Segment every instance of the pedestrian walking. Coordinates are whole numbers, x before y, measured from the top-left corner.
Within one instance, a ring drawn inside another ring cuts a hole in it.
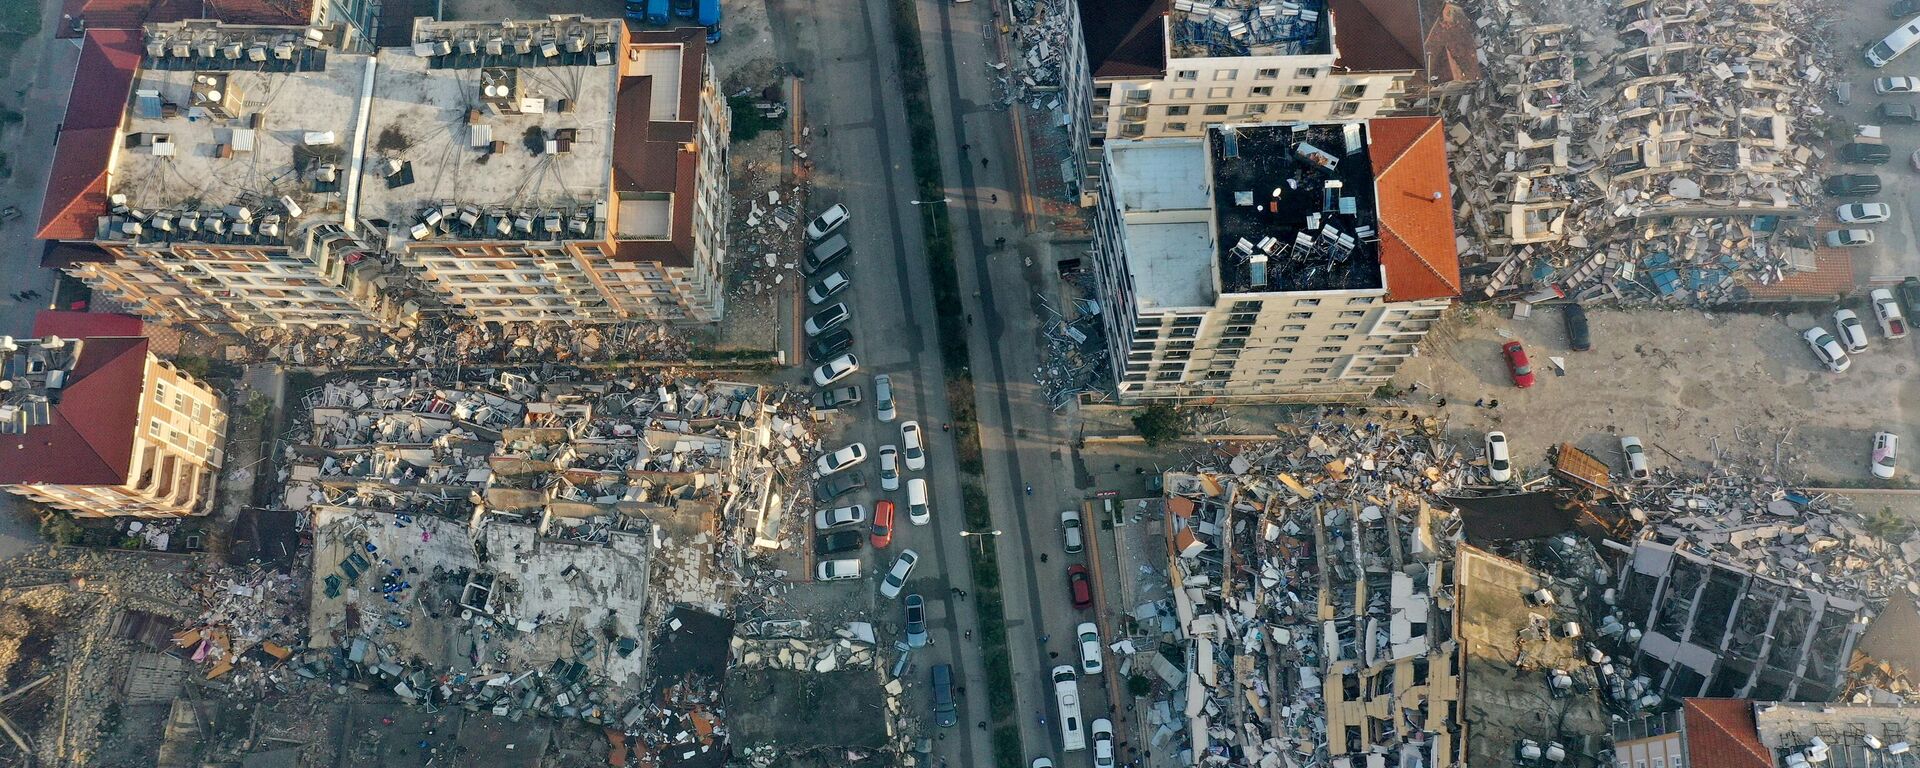
[[[979,729],[983,731],[987,730],[987,724],[985,720],[979,721],[977,725]]]
[[[1043,552],[1039,556],[1040,562],[1044,563],[1048,562],[1049,557],[1048,553]]]
[[[971,640],[974,632],[970,629],[966,629],[963,634],[964,639]]]
[[[998,199],[997,193],[991,194],[991,202],[997,203]]]
[[[959,594],[962,599],[964,599],[967,597],[968,593],[966,590],[961,590]]]
[[[970,143],[963,143],[961,147],[964,153],[970,149]]]
[[[942,428],[943,426],[943,432],[948,432],[951,428],[951,423],[943,423]]]
[[[1442,408],[1446,407],[1447,403],[1447,399],[1443,397],[1438,399],[1437,406]]]
[[[1490,401],[1488,407],[1491,409],[1497,409],[1499,405],[1499,401],[1496,399]]]
[[[1485,403],[1485,398],[1481,398],[1476,400],[1475,404],[1474,404],[1476,408],[1484,407]]]
[[[989,163],[989,158],[982,158],[982,167],[984,168],[988,167]]]

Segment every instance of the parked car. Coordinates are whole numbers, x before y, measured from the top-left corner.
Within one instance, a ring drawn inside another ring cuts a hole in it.
[[[1111,721],[1105,718],[1100,718],[1093,721],[1090,727],[1091,731],[1093,755],[1093,765],[1097,768],[1114,768],[1115,764],[1114,733]]]
[[[850,348],[854,340],[851,332],[843,328],[831,330],[808,343],[807,352],[809,359],[816,361],[823,361]]]
[[[808,337],[816,337],[827,331],[838,327],[850,319],[850,310],[844,302],[840,302],[827,307],[815,313],[807,318],[804,324],[804,328]]]
[[[899,461],[899,452],[897,447],[893,445],[884,445],[879,450],[879,477],[882,490],[889,491],[898,490],[900,484]]]
[[[1064,542],[1064,551],[1070,554],[1079,554],[1083,548],[1083,536],[1081,516],[1079,509],[1069,509],[1062,512],[1060,516]]]
[[[814,540],[814,555],[819,556],[825,556],[849,552],[858,551],[865,542],[865,535],[857,530],[842,530],[816,534]]]
[[[855,557],[850,559],[821,560],[816,567],[816,581],[829,581],[855,579],[861,576],[861,561]]]
[[[1890,123],[1920,123],[1920,112],[1913,104],[1890,102],[1881,102],[1874,113],[1883,121]]]
[[[924,470],[926,462],[922,429],[917,421],[907,421],[900,426],[903,439],[903,456],[907,468],[912,471],[919,471]]]
[[[1897,448],[1898,438],[1894,433],[1882,431],[1874,434],[1870,469],[1874,476],[1883,479],[1891,479],[1895,473],[1897,461]]]
[[[1509,369],[1511,379],[1518,388],[1529,388],[1534,384],[1535,378],[1529,359],[1520,341],[1508,341],[1502,347],[1503,355]]]
[[[1502,483],[1509,481],[1512,475],[1511,469],[1510,448],[1506,435],[1500,431],[1489,431],[1485,439],[1489,476],[1492,481]]]
[[[918,561],[918,554],[913,550],[909,549],[903,551],[898,555],[881,582],[879,590],[882,597],[890,599],[896,598],[900,594],[905,583]]]
[[[1066,570],[1071,599],[1075,609],[1086,609],[1092,607],[1094,601],[1088,569],[1084,565],[1078,564],[1068,565]]]
[[[1807,343],[1822,365],[1831,372],[1838,373],[1844,372],[1851,366],[1847,354],[1836,339],[1822,328],[1816,326],[1803,332],[1803,340]]]
[[[1920,150],[1916,150],[1910,157],[1910,163],[1916,171],[1920,171]]]
[[[818,305],[846,290],[850,285],[850,280],[843,271],[837,270],[824,276],[810,286],[807,292],[809,303],[813,305]]]
[[[1920,277],[1908,276],[1895,288],[1906,312],[1920,316]]]
[[[1879,202],[1866,202],[1841,205],[1836,210],[1836,220],[1845,223],[1878,223],[1887,221],[1891,214],[1891,207],[1887,204]]]
[[[1839,309],[1834,312],[1832,317],[1836,325],[1836,336],[1848,353],[1855,354],[1866,351],[1869,345],[1868,337],[1863,323],[1851,309]]]
[[[1891,156],[1891,149],[1887,145],[1862,142],[1851,142],[1840,147],[1839,156],[1843,162],[1873,165],[1881,165],[1889,161]]]
[[[853,354],[844,354],[815,368],[813,372],[813,379],[816,385],[824,387],[845,378],[858,370],[858,360]]]
[[[1103,659],[1102,644],[1097,625],[1091,622],[1083,622],[1078,625],[1076,630],[1081,656],[1081,668],[1083,673],[1090,675],[1099,674],[1103,668]]]
[[[822,530],[844,525],[860,524],[866,521],[866,513],[864,507],[858,504],[822,509],[815,513],[815,527]]]
[[[890,375],[882,374],[874,376],[874,388],[876,396],[875,406],[877,418],[883,422],[892,422],[897,416],[896,406],[893,394]]]
[[[830,475],[857,465],[865,461],[867,457],[867,451],[863,443],[855,442],[816,458],[816,468],[820,476]]]
[[[907,485],[910,521],[914,526],[927,525],[930,521],[930,511],[927,481],[921,478],[913,478],[908,481]]]
[[[811,275],[816,274],[828,267],[836,265],[851,253],[851,247],[844,235],[836,234],[827,240],[812,247],[806,254],[803,265],[806,274]]]
[[[1869,295],[1870,301],[1873,305],[1877,322],[1884,336],[1889,339],[1903,339],[1907,334],[1903,313],[1891,290],[1881,288],[1870,291]]]
[[[1623,436],[1620,440],[1621,449],[1625,457],[1629,476],[1633,480],[1644,480],[1650,477],[1649,463],[1642,442],[1635,436]]]
[[[1863,229],[1842,229],[1826,232],[1825,241],[1828,246],[1837,248],[1854,247],[1861,247],[1873,244],[1875,240],[1874,234],[1871,230]]]
[[[850,217],[849,209],[843,204],[835,204],[822,213],[809,223],[806,230],[809,240],[817,242],[846,223]]]
[[[833,410],[857,404],[862,402],[862,390],[858,385],[822,390],[813,397],[814,407],[824,410]]]
[[[870,537],[872,546],[877,549],[890,546],[895,514],[895,504],[890,500],[880,500],[875,503],[873,518],[870,524]]]
[[[1029,768],[1055,768],[1055,765],[1051,759],[1046,757],[1036,757],[1031,762]]]
[[[1838,174],[1827,178],[1825,189],[1829,195],[1841,197],[1861,197],[1880,193],[1882,189],[1881,181],[1876,174]]]
[[[954,699],[952,667],[948,664],[939,664],[932,667],[931,676],[932,713],[935,724],[941,727],[952,727],[958,723],[957,710]]]
[[[854,491],[866,488],[866,481],[863,475],[858,471],[837,474],[824,478],[815,484],[815,494],[816,502],[824,504]]]
[[[1920,78],[1904,76],[1884,77],[1875,79],[1873,86],[1876,93],[1882,95],[1909,93],[1920,91]],[[1916,0],[1900,0],[1895,4],[1913,4]]]
[[[1576,303],[1571,303],[1563,306],[1563,323],[1568,337],[1569,347],[1572,351],[1588,351],[1592,349],[1588,318],[1582,306]]]
[[[924,599],[917,593],[908,595],[904,598],[905,640],[909,648],[919,648],[928,645],[929,637],[925,625],[925,610]]]

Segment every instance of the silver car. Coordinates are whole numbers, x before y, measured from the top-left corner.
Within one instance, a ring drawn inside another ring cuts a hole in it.
[[[882,422],[892,422],[897,416],[896,405],[891,384],[891,375],[882,374],[874,376],[875,404],[877,416]]]

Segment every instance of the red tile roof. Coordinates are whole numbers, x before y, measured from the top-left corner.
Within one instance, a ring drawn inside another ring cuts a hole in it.
[[[141,55],[140,33],[132,30],[89,30],[83,46],[45,192],[37,238],[48,240],[93,238],[99,216],[107,211],[107,164],[126,110]]]
[[[1769,751],[1759,739],[1751,701],[1742,699],[1702,699],[1688,698],[1683,702],[1683,715],[1687,741],[1688,761],[1693,768],[1774,768],[1775,764]]]
[[[1770,284],[1762,285],[1743,275],[1742,279],[1751,297],[1761,299],[1790,299],[1806,297],[1839,296],[1851,293],[1855,287],[1855,274],[1851,249],[1830,248],[1822,245],[1814,248],[1814,269],[1792,273]],[[1826,228],[1815,231],[1815,237],[1823,239]]]
[[[34,337],[58,336],[69,339],[80,339],[102,337],[138,337],[144,334],[144,324],[138,317],[124,314],[46,310],[36,313],[33,331]]]
[[[622,77],[617,88],[613,165],[615,192],[672,193],[671,240],[616,241],[615,259],[623,261],[654,261],[671,266],[693,265],[693,221],[697,192],[699,153],[683,151],[685,144],[695,141],[701,90],[707,52],[703,28],[680,29],[632,33],[630,42],[639,45],[677,44],[683,46],[678,94],[678,120],[655,120],[651,114],[652,76]]]
[[[78,359],[50,412],[50,423],[29,427],[25,433],[0,436],[0,484],[118,485],[127,482],[144,381],[148,342],[145,338],[86,338],[80,346]]]
[[[1330,0],[1329,4],[1334,30],[1333,41],[1336,51],[1336,66],[1362,72],[1417,70],[1422,66],[1422,30],[1416,0]]]
[[[310,21],[313,7],[311,0],[63,0],[63,15],[84,22],[87,30],[136,30],[146,23],[167,23],[190,19],[216,19],[231,24],[266,25],[305,25]],[[70,38],[70,25],[63,24],[57,34]]]
[[[1368,122],[1369,151],[1374,172],[1380,235],[1379,251],[1386,278],[1389,302],[1455,297],[1462,291],[1442,122],[1434,117],[1376,118]]]
[[[1422,13],[1427,25],[1423,40],[1430,75],[1435,85],[1458,81],[1468,82],[1477,81],[1482,77],[1473,19],[1459,3],[1447,1],[1423,0]]]

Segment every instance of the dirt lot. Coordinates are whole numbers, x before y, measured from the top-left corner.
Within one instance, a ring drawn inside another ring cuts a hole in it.
[[[1657,466],[1684,459],[1698,472],[1719,452],[1729,458],[1757,458],[1770,472],[1776,445],[1783,434],[1789,439],[1782,475],[1848,485],[1870,484],[1866,466],[1872,432],[1886,428],[1913,440],[1916,418],[1904,406],[1917,398],[1915,338],[1890,343],[1870,328],[1874,346],[1853,358],[1852,370],[1835,376],[1820,368],[1798,335],[1816,322],[1832,327],[1828,309],[1777,314],[1707,314],[1690,311],[1590,311],[1594,351],[1569,353],[1559,309],[1543,307],[1521,321],[1505,317],[1505,308],[1456,309],[1394,382],[1403,390],[1420,383],[1409,403],[1434,407],[1448,419],[1448,431],[1466,440],[1488,429],[1503,429],[1514,443],[1516,463],[1543,469],[1547,447],[1566,439],[1618,465],[1617,435],[1636,434],[1645,441]],[[1499,351],[1503,331],[1526,344],[1539,379],[1528,391],[1513,387]],[[1498,410],[1473,407],[1479,398],[1499,399]],[[1566,375],[1557,375],[1549,356],[1566,360]],[[1902,461],[1911,467],[1909,447]]]

